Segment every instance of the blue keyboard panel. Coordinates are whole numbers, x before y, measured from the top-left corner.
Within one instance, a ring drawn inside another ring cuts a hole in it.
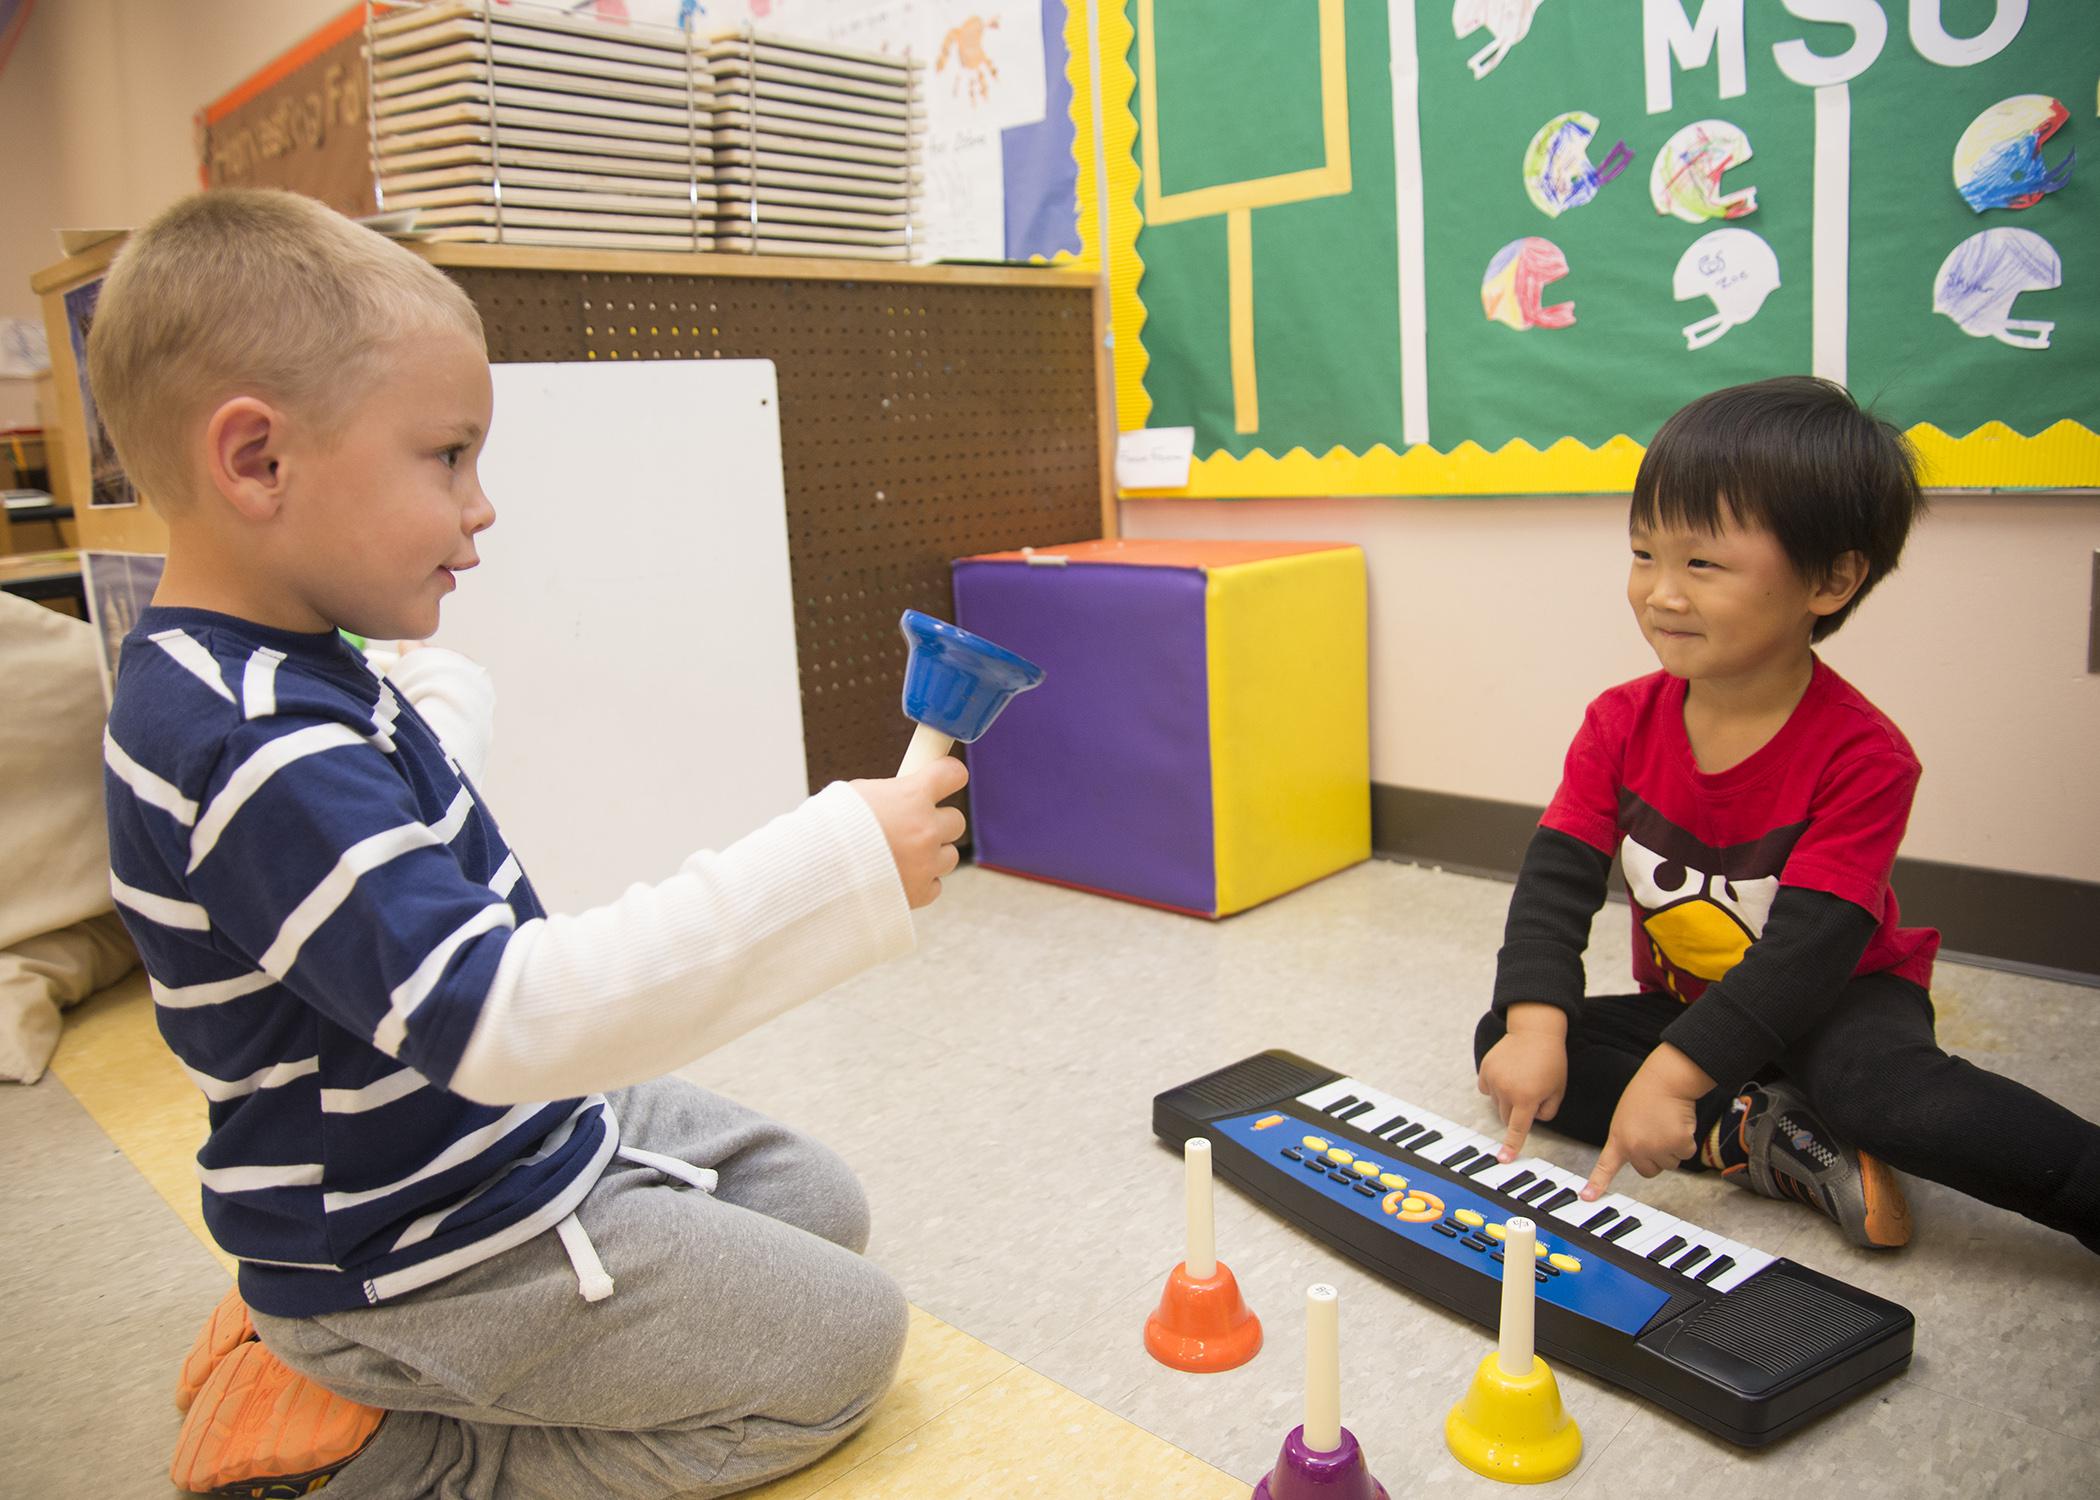
[[[1303,1138],[1314,1135],[1335,1143],[1332,1118],[1309,1119],[1272,1109],[1211,1122],[1221,1139],[1266,1166],[1285,1173],[1358,1216],[1499,1282],[1504,1268],[1486,1252],[1439,1231],[1429,1222],[1405,1222],[1385,1206],[1392,1193],[1356,1172],[1312,1171],[1304,1162]],[[1534,1286],[1538,1298],[1629,1335],[1637,1335],[1668,1300],[1667,1293],[1622,1268],[1573,1245],[1548,1228],[1552,1221],[1538,1218],[1537,1239],[1548,1251],[1574,1255],[1582,1269],[1548,1275]],[[1441,1201],[1445,1225],[1460,1208],[1479,1212],[1489,1225],[1505,1221],[1508,1209],[1451,1178],[1426,1171],[1416,1162],[1363,1154]],[[1376,1189],[1369,1194],[1359,1191],[1359,1184]]]

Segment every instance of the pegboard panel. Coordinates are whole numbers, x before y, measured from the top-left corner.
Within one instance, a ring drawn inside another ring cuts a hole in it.
[[[950,560],[965,555],[1102,535],[1101,422],[1094,343],[1093,285],[1035,285],[447,267],[481,310],[493,362],[765,358],[776,363],[801,693],[810,784],[893,772],[911,732],[898,704],[905,653],[897,622],[906,607],[953,619]]]

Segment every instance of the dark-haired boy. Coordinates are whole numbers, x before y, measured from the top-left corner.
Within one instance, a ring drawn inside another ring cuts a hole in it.
[[[1528,850],[1511,904],[1491,1008],[1475,1033],[1480,1084],[1509,1128],[1500,1156],[1512,1160],[1535,1120],[1604,1148],[1582,1196],[1595,1200],[1626,1164],[1648,1177],[1692,1157],[1769,1197],[1798,1199],[1831,1216],[1856,1245],[1898,1247],[1911,1229],[1895,1166],[2065,1231],[2100,1253],[2100,1128],[2025,1087],[1946,1054],[1935,1044],[1929,988],[1938,932],[1902,926],[1889,880],[1920,770],[1902,732],[1812,652],[1896,562],[1921,500],[1906,439],[1829,382],[1794,376],[1724,390],[1695,401],[1666,422],[1642,462],[1631,503],[1629,604],[1663,669],[1597,697],[1567,754],[1562,782]],[[1616,851],[1633,908],[1636,994],[1584,1000],[1582,953]]]

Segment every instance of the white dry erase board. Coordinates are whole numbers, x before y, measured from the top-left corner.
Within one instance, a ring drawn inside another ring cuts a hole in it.
[[[615,898],[630,884],[664,879],[695,849],[723,847],[807,796],[774,365],[769,361],[502,364],[494,367],[495,417],[479,470],[498,520],[478,541],[482,562],[447,600],[435,643],[463,651],[492,670],[497,693],[494,749],[481,785],[490,807],[550,912],[574,912]]]

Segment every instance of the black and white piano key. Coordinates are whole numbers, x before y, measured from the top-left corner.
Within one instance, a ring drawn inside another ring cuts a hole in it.
[[[1333,1114],[1367,1103],[1371,1106],[1371,1117],[1382,1119],[1396,1112],[1411,1112],[1408,1103],[1359,1079],[1344,1076],[1298,1097],[1297,1103],[1322,1113]]]
[[[1299,1097],[1297,1102],[1311,1110],[1369,1129],[1395,1151],[1410,1151],[1438,1162],[1471,1134],[1449,1121],[1354,1078],[1343,1077]]]
[[[1651,1212],[1646,1206],[1622,1194],[1610,1193],[1594,1201],[1575,1200],[1548,1216],[1587,1232],[1600,1235],[1629,1219],[1642,1219]]]
[[[1703,1242],[1717,1252],[1713,1258],[1693,1268],[1690,1273],[1692,1279],[1720,1291],[1730,1291],[1762,1270],[1776,1258],[1772,1255],[1724,1237],[1709,1234]],[[1724,1267],[1722,1261],[1733,1262]]]
[[[1508,1164],[1503,1173],[1486,1175],[1482,1180],[1525,1206],[1534,1218],[1549,1215],[1575,1201],[1586,1178],[1538,1158],[1524,1157]]]
[[[1572,1193],[1579,1190],[1572,1188],[1563,1188],[1551,1178],[1541,1176],[1535,1182],[1510,1195],[1529,1207],[1537,1208],[1560,1192]]]
[[[1485,1149],[1478,1143],[1480,1138],[1476,1137],[1441,1158],[1441,1164],[1461,1176],[1477,1177],[1499,1164],[1492,1148]]]
[[[1326,1113],[1330,1107],[1345,1099],[1354,1100],[1362,1096],[1356,1090],[1361,1087],[1356,1080],[1342,1076],[1298,1097],[1298,1103],[1315,1112]]]
[[[1438,1118],[1433,1120],[1433,1126],[1446,1138],[1429,1153],[1430,1159],[1457,1171],[1473,1171],[1475,1158],[1484,1157],[1491,1166],[1500,1142],[1460,1124]]]
[[[1593,1204],[1572,1203],[1554,1216],[1580,1230],[1593,1221],[1596,1227],[1584,1230],[1632,1254],[1647,1258],[1675,1237],[1682,1243],[1653,1257],[1657,1264],[1698,1281],[1719,1291],[1731,1290],[1770,1263],[1774,1257],[1621,1195],[1611,1194]]]
[[[1703,1273],[1711,1277],[1704,1283],[1725,1291],[1767,1264],[1772,1258],[1696,1224],[1649,1209],[1647,1219],[1639,1229],[1616,1241],[1621,1248],[1697,1280]]]
[[[1392,1139],[1394,1133],[1417,1136],[1434,1127],[1437,1117],[1358,1079],[1343,1077],[1298,1097],[1298,1103],[1318,1112],[1346,1120],[1384,1139]]]
[[[1301,1106],[1376,1134],[1383,1140],[1391,1130],[1402,1130],[1408,1120],[1420,1112],[1379,1088],[1372,1088],[1360,1078],[1337,1078],[1297,1097]]]
[[[1501,1143],[1352,1077],[1340,1077],[1300,1097],[1297,1102],[1310,1110],[1355,1124],[1385,1142],[1397,1157],[1412,1154],[1530,1206],[1534,1216],[1577,1231],[1584,1230],[1625,1250],[1644,1255],[1679,1234],[1686,1246],[1664,1254],[1655,1264],[1667,1266],[1715,1290],[1728,1291],[1762,1270],[1775,1257],[1652,1208],[1623,1194],[1609,1194],[1592,1203],[1578,1198],[1586,1178],[1535,1158],[1522,1158],[1499,1171],[1495,1156]],[[1519,1180],[1525,1171],[1534,1174],[1529,1182]]]
[[[1411,1151],[1437,1161],[1457,1147],[1449,1143],[1455,1138],[1461,1141],[1469,1133],[1429,1111],[1399,1099],[1354,1078],[1342,1078],[1300,1097],[1298,1103],[1328,1115],[1367,1128],[1395,1151]]]
[[[1641,1209],[1642,1222],[1638,1230],[1627,1234],[1615,1242],[1630,1253],[1647,1258],[1660,1246],[1675,1238],[1678,1242],[1678,1252],[1696,1242],[1701,1232],[1697,1227],[1658,1210],[1643,1205]]]
[[[1405,1144],[1407,1149],[1421,1150],[1425,1143],[1435,1144],[1429,1140],[1430,1133],[1453,1144],[1442,1147],[1442,1153],[1430,1156],[1432,1160],[1438,1160],[1456,1150],[1458,1145],[1471,1145],[1478,1149],[1483,1139],[1461,1126],[1429,1110],[1407,1104],[1405,1101],[1393,1100],[1394,1107],[1425,1128],[1425,1135]]]
[[[1441,1150],[1432,1150],[1441,1142],[1457,1140],[1464,1135],[1457,1126],[1430,1111],[1418,1107],[1406,1106],[1410,1124],[1385,1138],[1394,1148],[1411,1152],[1437,1162],[1456,1149],[1456,1145],[1444,1145]]]
[[[1515,1190],[1512,1196],[1531,1211],[1534,1219],[1579,1201],[1583,1176],[1559,1168],[1550,1162],[1540,1162],[1536,1181]]]
[[[1578,1191],[1585,1179],[1536,1157],[1521,1157],[1482,1179],[1486,1184],[1507,1195],[1535,1207],[1558,1190]]]
[[[1556,1185],[1556,1191],[1578,1193],[1588,1180],[1584,1174],[1563,1168],[1551,1163],[1542,1163],[1539,1174]]]
[[[1696,1244],[1662,1262],[1671,1269],[1688,1276],[1706,1260],[1716,1258],[1715,1253],[1703,1244]]]

